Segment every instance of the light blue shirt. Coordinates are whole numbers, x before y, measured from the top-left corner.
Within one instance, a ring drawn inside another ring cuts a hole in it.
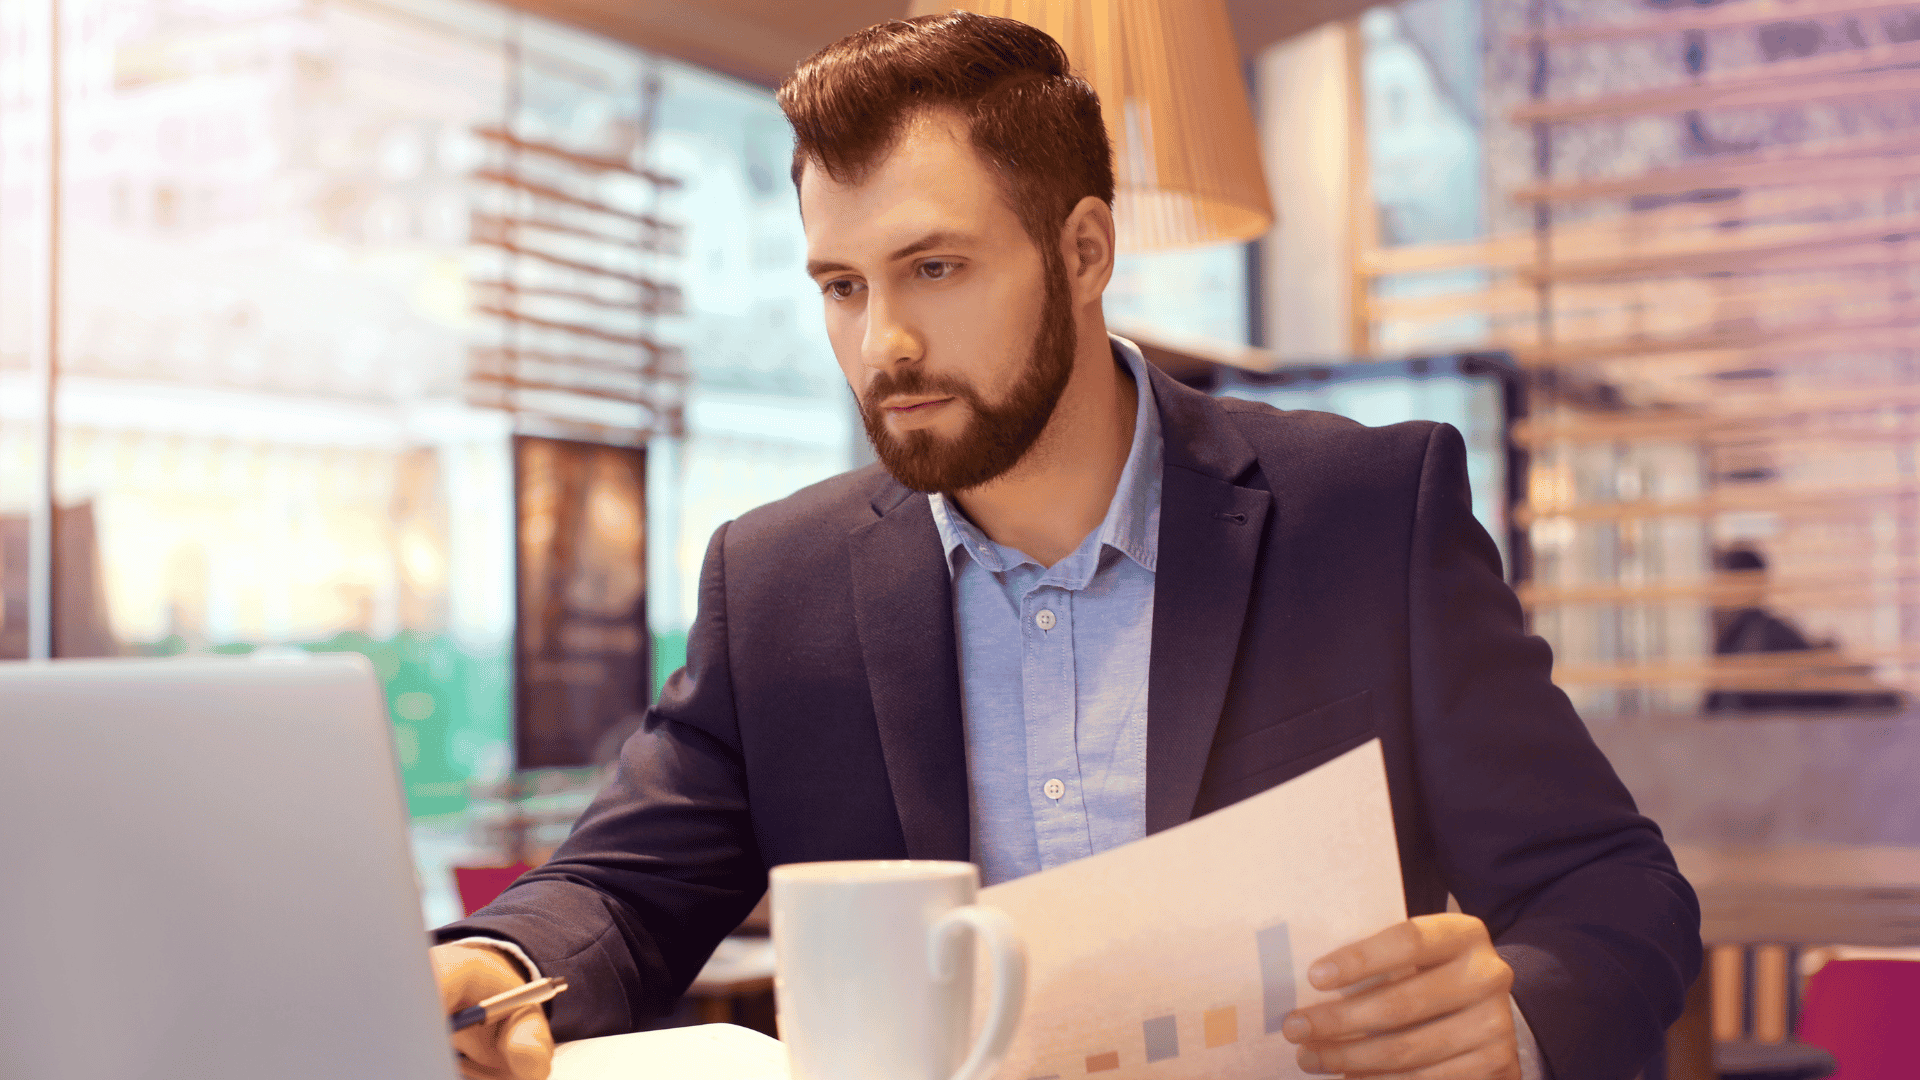
[[[982,884],[995,884],[1072,861],[1144,837],[1148,675],[1164,452],[1160,423],[1144,359],[1131,343],[1113,336],[1113,353],[1131,372],[1138,395],[1134,433],[1126,464],[1104,520],[1073,553],[1050,569],[986,537],[942,494],[931,495],[933,512],[952,575],[971,806],[972,859],[980,868]],[[1534,1035],[1510,994],[1522,1080],[1543,1080],[1545,1067]]]
[[[991,541],[949,500],[935,493],[931,504],[952,577],[971,803],[973,859],[980,867],[983,885],[1005,881],[1101,852],[1144,836],[1148,675],[1162,481],[1163,446],[1159,418],[1143,357],[1129,342],[1111,337],[1113,352],[1132,374],[1138,401],[1130,451],[1105,518],[1070,555],[1046,569],[1022,552]]]

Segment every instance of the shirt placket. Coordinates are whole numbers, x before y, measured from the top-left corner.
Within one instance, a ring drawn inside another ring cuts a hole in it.
[[[1072,591],[1042,583],[1023,594],[1021,616],[1023,636],[1022,667],[1028,755],[1028,784],[1042,869],[1051,868],[1092,854],[1091,832],[1075,741],[1077,689],[1075,675]]]

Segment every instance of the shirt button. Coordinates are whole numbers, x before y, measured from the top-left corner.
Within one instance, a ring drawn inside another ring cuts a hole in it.
[[[1051,610],[1042,609],[1034,617],[1035,624],[1043,631],[1050,631],[1056,624],[1056,616]]]
[[[1056,801],[1063,797],[1065,790],[1065,786],[1061,780],[1054,778],[1046,781],[1043,787],[1043,792],[1048,798]]]

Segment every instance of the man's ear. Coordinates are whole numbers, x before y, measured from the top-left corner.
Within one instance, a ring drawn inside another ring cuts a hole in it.
[[[1104,201],[1094,196],[1086,196],[1077,204],[1064,223],[1061,236],[1062,251],[1075,305],[1079,306],[1099,299],[1112,276],[1115,253],[1115,228],[1111,210]]]

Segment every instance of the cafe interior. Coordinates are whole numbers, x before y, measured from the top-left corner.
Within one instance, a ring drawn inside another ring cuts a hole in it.
[[[953,5],[874,0],[5,0],[0,33],[0,659],[362,654],[383,686],[426,926],[478,909],[561,843],[686,652],[708,537],[739,514],[875,459],[827,339],[788,171],[793,139],[773,91],[801,59],[858,28]],[[1667,1077],[1877,1080],[1920,1069],[1920,405],[1920,189],[1920,3],[1897,0],[983,0],[958,4],[1053,32],[1100,95],[1116,152],[1118,260],[1103,302],[1108,325],[1175,379],[1210,394],[1341,414],[1369,425],[1437,419],[1463,433],[1474,506],[1561,687],[1700,897],[1707,959],[1660,1065]],[[724,942],[667,1024],[724,1021],[774,1032],[772,953],[763,909]],[[55,763],[85,784],[87,760]]]

